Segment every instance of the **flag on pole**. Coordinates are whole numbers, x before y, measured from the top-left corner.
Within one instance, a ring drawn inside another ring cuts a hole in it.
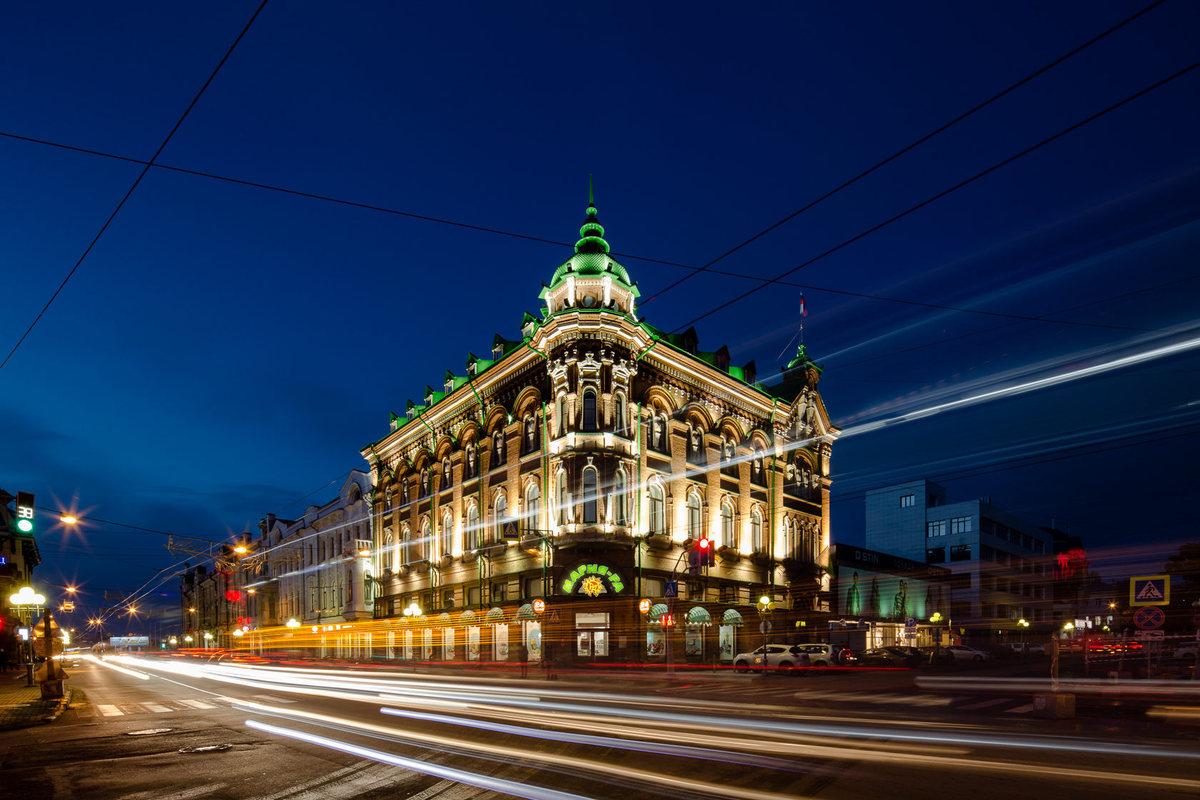
[[[802,317],[806,317],[808,312],[807,311],[806,304],[802,293],[801,292],[800,303],[800,312]]]

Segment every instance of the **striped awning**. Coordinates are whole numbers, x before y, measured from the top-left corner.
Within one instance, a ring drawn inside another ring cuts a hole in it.
[[[506,617],[504,611],[498,607],[494,607],[489,610],[485,616],[485,622],[492,624],[498,624],[506,622]]]
[[[723,625],[729,625],[737,627],[743,626],[743,619],[739,612],[734,609],[727,609],[724,613],[721,623]]]
[[[520,606],[518,610],[516,619],[520,622],[537,620],[537,615],[533,608],[532,604],[528,603]]]
[[[452,621],[450,616],[447,612],[443,612],[433,619],[433,624],[441,626],[451,625]]]
[[[688,612],[686,622],[687,626],[695,628],[702,627],[707,627],[712,625],[712,619],[710,613],[702,607],[697,606],[692,608]]]
[[[460,617],[460,622],[465,625],[476,625],[476,613],[472,610],[465,610]]]
[[[662,616],[669,613],[667,605],[662,603],[657,603],[652,606],[648,614],[648,625],[653,626],[661,626],[661,620]]]

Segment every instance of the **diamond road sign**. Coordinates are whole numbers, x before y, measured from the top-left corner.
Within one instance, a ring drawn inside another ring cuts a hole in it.
[[[1170,597],[1170,577],[1166,575],[1134,577],[1130,579],[1130,606],[1149,606],[1168,605]]]
[[[665,591],[664,598],[678,598],[678,583],[675,581],[668,581],[665,585]]]

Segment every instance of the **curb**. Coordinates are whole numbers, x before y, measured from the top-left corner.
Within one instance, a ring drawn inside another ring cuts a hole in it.
[[[0,731],[10,731],[23,729],[49,723],[55,721],[69,706],[74,691],[68,687],[63,698],[56,701],[57,708],[47,715],[39,719],[27,722],[4,725],[0,725]]]

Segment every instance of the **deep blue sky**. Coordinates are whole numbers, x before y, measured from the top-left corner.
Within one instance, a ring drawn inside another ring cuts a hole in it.
[[[270,2],[159,159],[160,163],[571,243],[583,218],[588,173],[595,173],[599,217],[646,299],[689,271],[637,259],[637,255],[700,266],[861,171],[1137,11],[1148,2],[1007,3],[675,5],[321,4]],[[362,445],[385,434],[389,415],[516,326],[568,249],[153,169],[0,376],[0,487],[36,491],[41,506],[73,503],[102,519],[219,540],[272,511],[286,517],[330,498]],[[1172,335],[1010,320],[808,290],[807,346],[826,370],[821,389],[834,419],[847,427],[982,391],[1093,364],[1196,336],[1200,235],[1200,70],[1196,70],[788,278],[804,285],[1035,317],[1075,307],[1060,319],[1176,333]],[[954,499],[984,496],[1037,524],[1068,521],[1106,574],[1128,573],[1130,561],[1161,562],[1158,550],[1197,535],[1196,438],[1200,358],[1193,352],[844,439],[834,449],[834,539],[861,543],[863,488],[989,466],[1019,455],[1118,436],[1108,452],[945,481]],[[149,159],[254,11],[256,4],[72,3],[6,5],[0,12],[0,132]],[[1200,5],[1172,0],[717,265],[722,270],[765,277],[782,272],[1200,59]],[[0,348],[6,356],[141,171],[137,165],[0,137],[0,264],[7,310],[0,318]],[[40,580],[132,590],[173,565],[160,536],[101,526],[67,537],[42,522]],[[767,376],[792,355],[799,288],[775,286],[698,323],[702,348],[730,345],[736,364],[753,359]],[[701,275],[643,305],[646,320],[670,331],[755,284],[742,278]],[[1189,424],[1150,445],[1120,437]]]

